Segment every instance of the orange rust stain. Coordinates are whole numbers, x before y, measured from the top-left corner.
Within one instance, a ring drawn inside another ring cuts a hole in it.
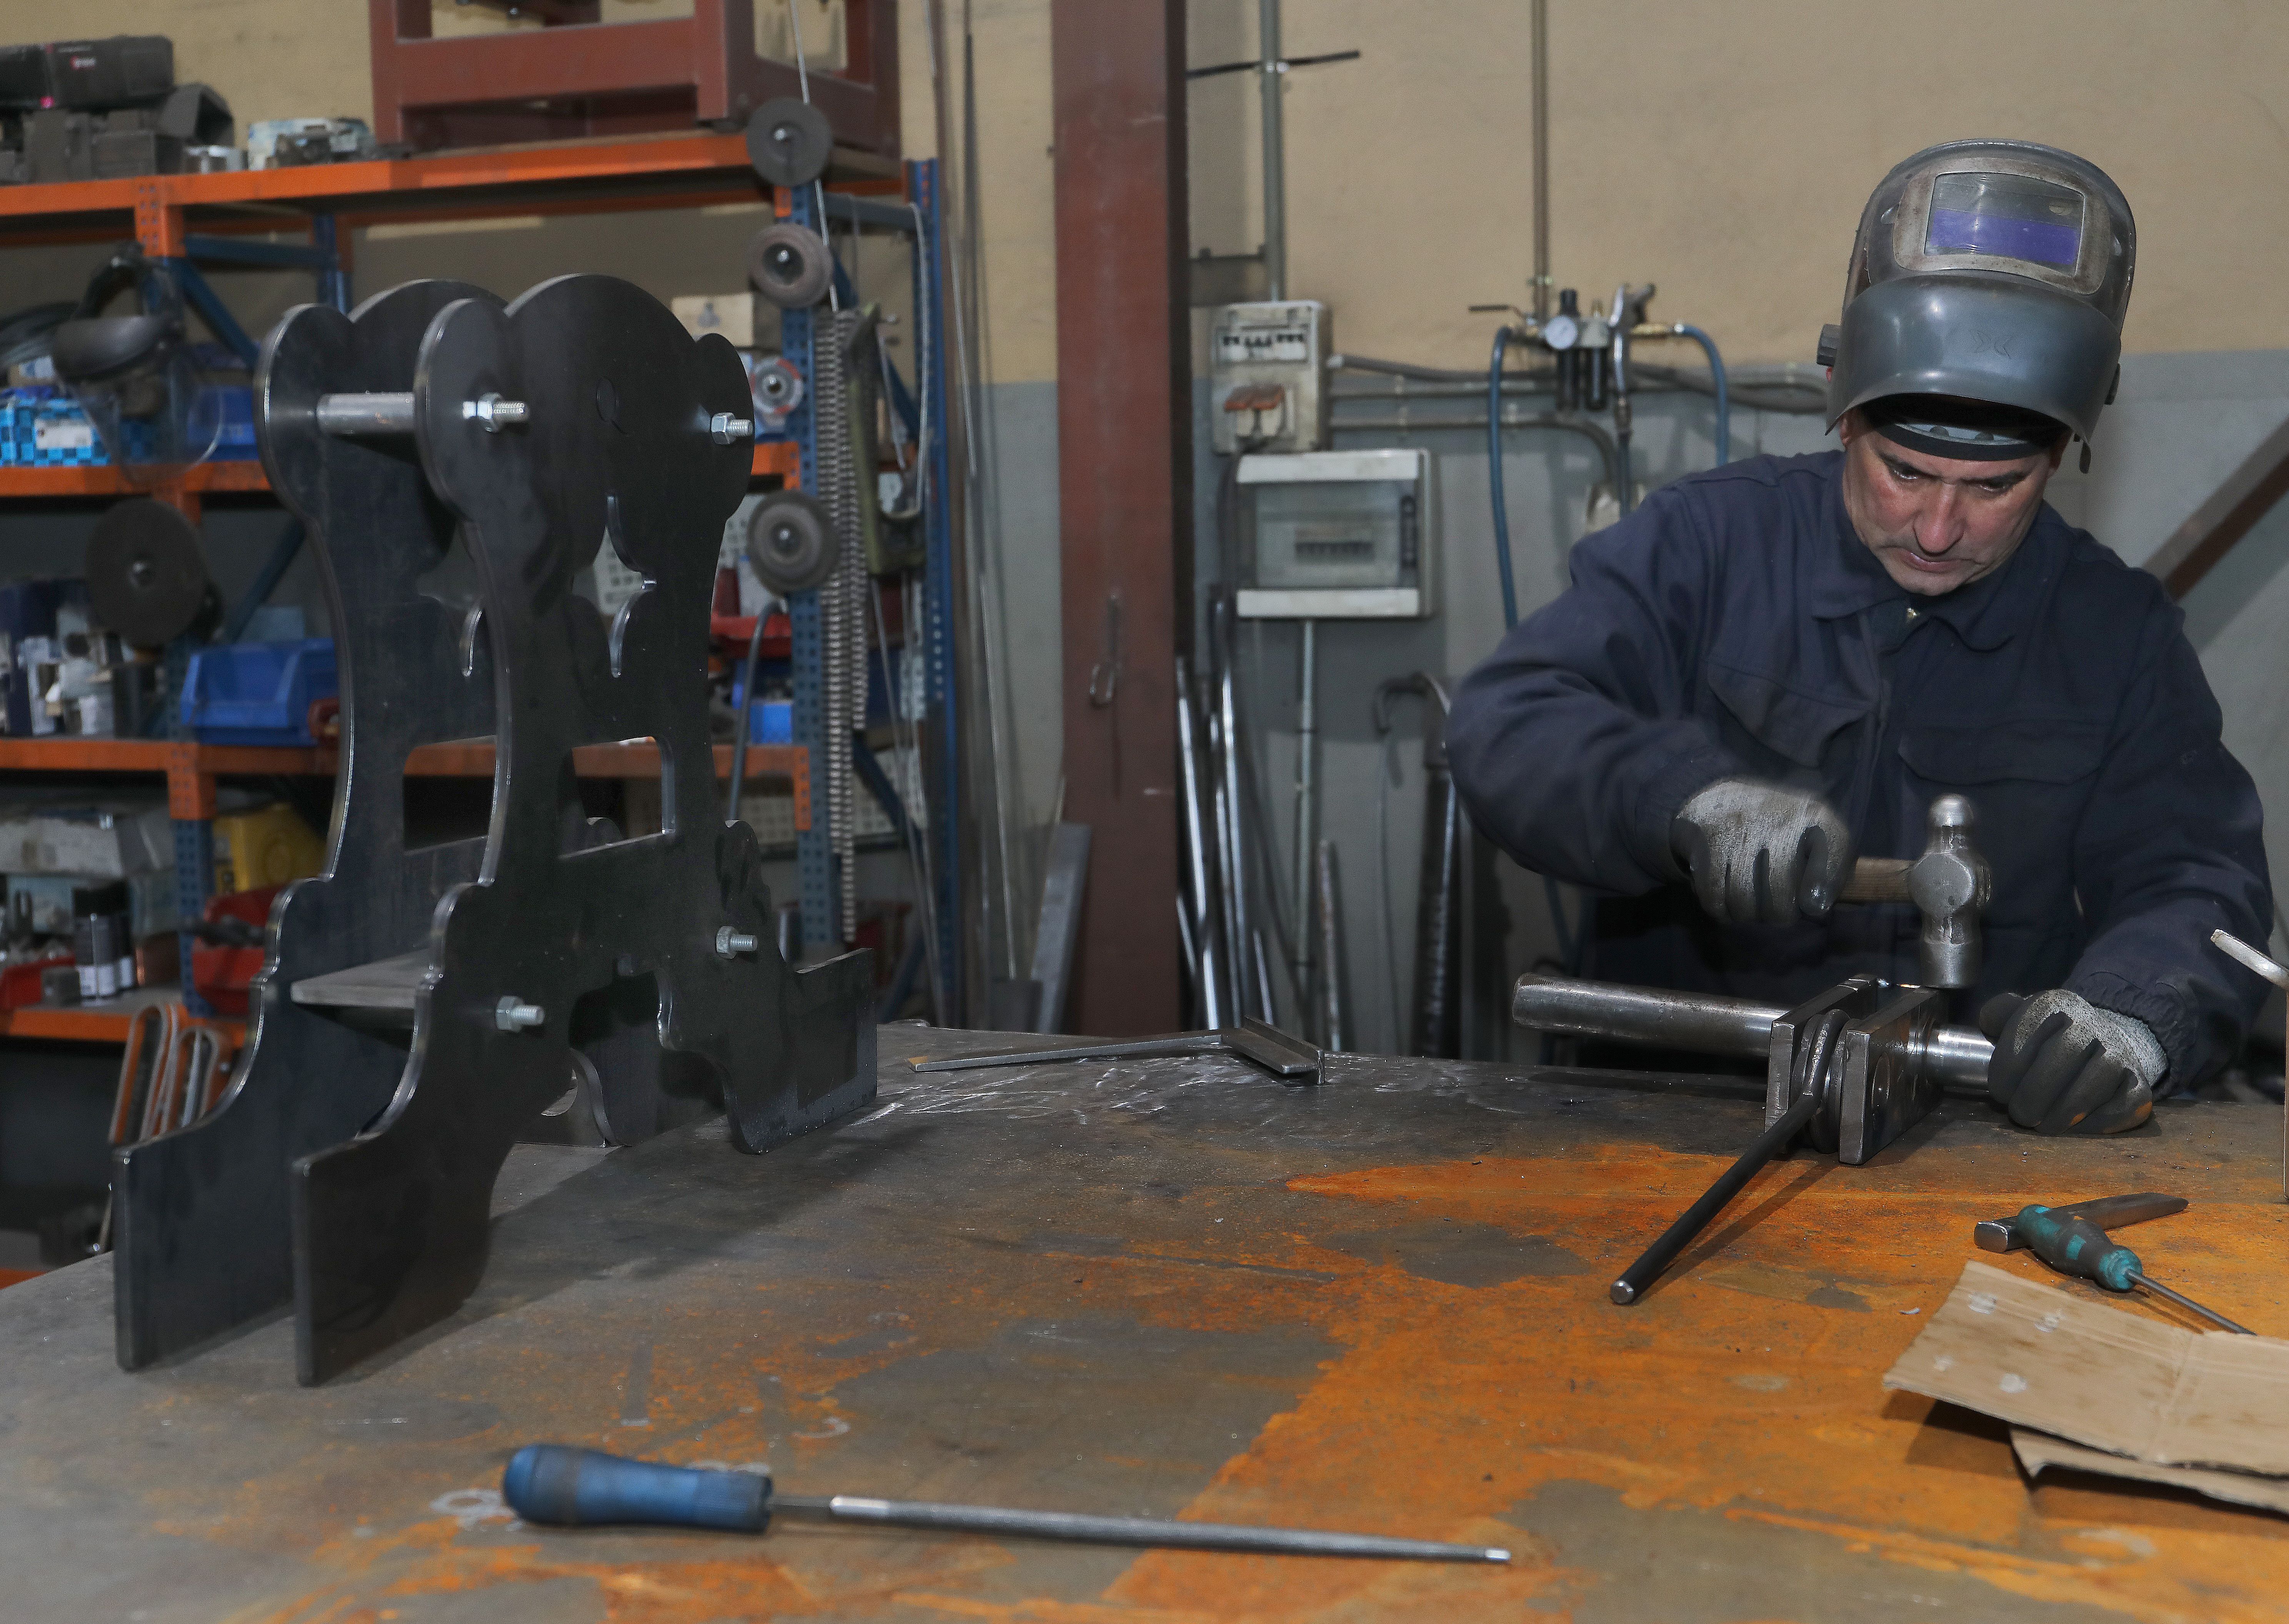
[[[2226,1510],[2188,1509],[2182,1524],[2055,1555],[2078,1525],[2044,1516],[1998,1436],[1925,1425],[1931,1403],[1885,1392],[1879,1377],[1926,1323],[1971,1252],[1968,1226],[1996,1208],[2000,1180],[1917,1176],[1918,1188],[1810,1158],[1767,1169],[1646,1301],[1627,1310],[1607,1302],[1602,1286],[1723,1167],[1724,1160],[1614,1147],[1597,1153],[1394,1167],[1292,1180],[1296,1191],[1543,1236],[1578,1254],[1590,1272],[1467,1289],[1411,1278],[1395,1265],[1360,1271],[1306,1238],[1264,1262],[1339,1274],[1317,1299],[1332,1314],[1317,1328],[1346,1350],[1290,1411],[1274,1418],[1184,1514],[1212,1520],[1328,1523],[1451,1540],[1560,1479],[1603,1485],[1634,1509],[1704,1507],[1828,1535],[1893,1561],[1967,1573],[2010,1595],[2106,1607],[2136,1619],[2276,1617],[2289,1586],[2289,1541],[2269,1520]],[[1153,1552],[1129,1568],[1105,1598],[1153,1609],[1215,1605],[1229,1615],[1302,1620],[1390,1608],[1389,1587],[1424,1580],[1336,1562],[1243,1565],[1192,1553]],[[2277,1270],[2289,1217],[2279,1206],[2212,1201],[2178,1216],[2151,1254],[2203,1256],[2203,1291],[2252,1313],[2280,1302]],[[1726,1286],[1720,1264],[1830,1282],[1867,1306],[1862,1312]],[[2016,1203],[2079,1194],[2030,1189]],[[2019,1254],[2004,1265],[2046,1272]]]

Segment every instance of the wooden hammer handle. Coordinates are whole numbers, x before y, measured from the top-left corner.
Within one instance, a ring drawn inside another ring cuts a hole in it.
[[[1908,858],[1859,858],[1839,890],[1838,901],[1865,903],[1912,901],[1907,880],[1912,864]]]

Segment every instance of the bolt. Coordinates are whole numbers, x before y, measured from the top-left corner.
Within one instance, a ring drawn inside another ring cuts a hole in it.
[[[497,1029],[505,1032],[538,1029],[545,1023],[545,1013],[541,1007],[521,1000],[514,995],[505,995],[498,1001],[494,1015]]]
[[[752,420],[726,412],[714,414],[709,426],[711,438],[716,445],[728,445],[741,440],[753,440],[754,432]]]
[[[506,400],[497,393],[489,392],[475,401],[463,402],[464,418],[477,421],[487,433],[498,433],[503,426],[523,424],[530,419],[530,409],[525,402]]]
[[[752,934],[741,932],[728,925],[719,928],[715,941],[716,953],[726,959],[754,953],[759,948],[759,938]]]

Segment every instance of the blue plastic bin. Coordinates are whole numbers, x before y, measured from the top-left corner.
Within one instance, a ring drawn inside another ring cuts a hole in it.
[[[751,726],[749,742],[754,744],[793,744],[792,701],[759,699],[750,706]]]
[[[334,642],[331,637],[294,641],[222,645],[198,650],[191,657],[181,711],[184,726],[198,741],[215,744],[307,746],[317,743],[307,728],[311,703],[339,694]]]

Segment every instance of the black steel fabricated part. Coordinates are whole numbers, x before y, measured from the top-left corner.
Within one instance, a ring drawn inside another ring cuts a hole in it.
[[[342,709],[338,788],[324,872],[289,886],[272,906],[271,956],[250,991],[250,1041],[222,1103],[200,1123],[120,1151],[115,1169],[117,1358],[135,1370],[270,1312],[294,1294],[289,1168],[295,1160],[351,1138],[386,1110],[409,1063],[404,1036],[348,1025],[286,997],[292,983],[416,950],[425,943],[439,896],[477,876],[485,842],[471,839],[408,852],[403,823],[404,760],[417,744],[492,733],[494,689],[490,656],[473,606],[442,602],[421,585],[454,548],[454,519],[434,498],[410,443],[337,438],[318,433],[311,414],[322,392],[410,390],[421,333],[446,305],[492,296],[459,283],[427,280],[378,295],[348,317],[317,304],[292,310],[269,337],[256,383],[264,466],[272,490],[308,529],[334,631]]]
[[[483,1275],[491,1183],[520,1130],[580,1081],[604,1136],[623,1143],[655,1134],[695,1097],[721,1094],[735,1147],[753,1153],[863,1104],[875,1091],[870,956],[860,951],[798,974],[770,950],[774,912],[754,834],[718,808],[706,685],[708,617],[720,535],[749,479],[746,439],[711,426],[746,414],[746,378],[721,338],[693,339],[657,299],[617,279],[580,275],[545,282],[506,307],[474,291],[414,284],[344,317],[306,306],[274,334],[261,386],[265,455],[329,561],[338,625],[351,640],[343,665],[344,760],[330,872],[282,897],[250,1055],[215,1125],[283,1116],[302,1131],[248,1134],[244,1158],[190,1154],[220,1182],[283,1181],[291,1215],[299,1376],[317,1382],[453,1311]],[[396,818],[406,750],[424,738],[467,736],[481,707],[497,742],[493,802],[485,839],[406,854]],[[652,738],[660,752],[662,830],[634,840],[582,813],[572,753],[580,744]],[[602,539],[646,583],[608,627],[573,585]],[[342,869],[359,827],[403,885],[369,917]],[[395,548],[395,601],[370,603],[333,578]],[[339,888],[339,912],[301,928],[304,892]],[[132,1365],[182,1341],[132,1336],[123,1317],[122,1359]],[[355,1054],[360,1087],[343,1089],[325,1054]],[[304,1120],[311,1096],[339,1096],[323,1132]],[[328,429],[323,398],[362,396]],[[155,1204],[145,1226],[163,1235],[172,1215]]]

